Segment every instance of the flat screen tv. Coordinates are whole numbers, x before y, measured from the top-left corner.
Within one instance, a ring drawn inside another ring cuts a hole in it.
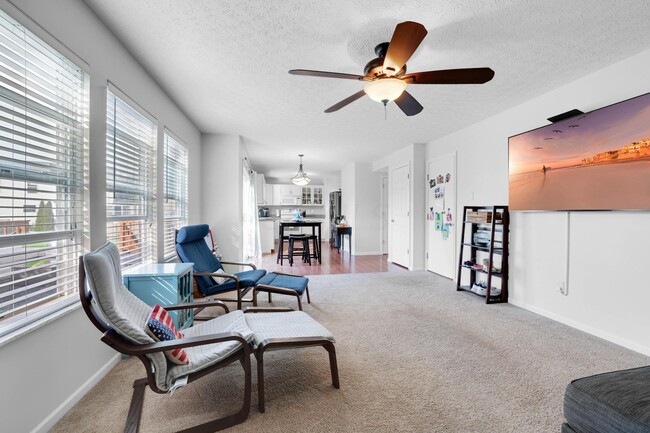
[[[650,93],[529,131],[509,138],[509,209],[513,211],[559,210],[650,210]]]

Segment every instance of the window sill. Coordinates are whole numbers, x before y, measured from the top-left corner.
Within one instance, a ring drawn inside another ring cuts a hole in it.
[[[1,337],[0,338],[0,348],[30,333],[35,331],[64,316],[82,307],[80,302],[74,302],[74,303],[58,310],[44,317],[17,329]]]

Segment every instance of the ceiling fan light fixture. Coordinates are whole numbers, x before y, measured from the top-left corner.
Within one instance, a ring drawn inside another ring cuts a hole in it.
[[[403,93],[407,86],[405,81],[395,78],[381,78],[367,83],[364,87],[365,92],[372,100],[379,102],[389,102],[395,100]]]
[[[303,186],[309,184],[311,180],[304,171],[303,168],[302,160],[303,154],[299,154],[300,159],[299,170],[297,174],[293,177],[291,179],[292,183],[299,186]]]

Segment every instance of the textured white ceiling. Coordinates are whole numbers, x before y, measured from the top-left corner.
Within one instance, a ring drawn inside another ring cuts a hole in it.
[[[426,142],[472,124],[621,59],[650,48],[650,4],[645,0],[437,0],[398,1],[374,0],[284,1],[146,0],[85,0],[191,119],[204,133],[229,133],[243,135],[252,165],[269,176],[285,179],[296,173],[299,153],[304,153],[305,170],[314,177],[336,174],[351,161],[370,162],[411,143]],[[388,106],[386,121],[382,105],[365,97],[330,115],[322,110],[362,89],[362,82],[288,75],[287,70],[298,68],[362,74],[364,64],[374,57],[374,45],[389,40],[396,24],[408,20],[422,22],[430,33],[407,64],[410,72],[442,69],[490,66],[496,73],[494,80],[484,85],[442,86],[409,86],[409,91],[424,107],[422,114],[407,118],[393,103]]]

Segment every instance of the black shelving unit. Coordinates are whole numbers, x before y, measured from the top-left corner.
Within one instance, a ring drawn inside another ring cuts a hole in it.
[[[486,303],[503,303],[508,301],[508,257],[509,235],[509,217],[508,206],[465,206],[463,213],[463,222],[461,234],[461,244],[458,268],[457,291],[467,291],[481,297],[485,298]],[[484,294],[472,289],[478,287],[477,275],[485,276],[485,280],[481,279],[486,285]],[[497,294],[494,293],[496,288],[500,289]],[[469,285],[462,283],[468,280]],[[469,232],[469,240],[465,237]]]

